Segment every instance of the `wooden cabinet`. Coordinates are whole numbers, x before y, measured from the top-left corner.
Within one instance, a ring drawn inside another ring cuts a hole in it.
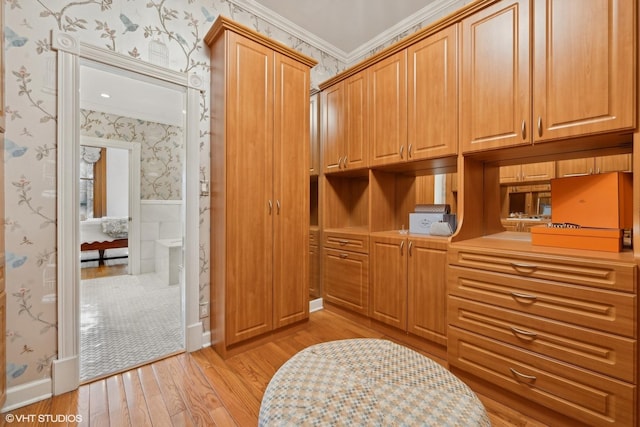
[[[322,148],[323,168],[325,173],[362,168],[368,167],[368,137],[369,133],[368,110],[368,74],[366,70],[323,90],[321,99],[322,121]]]
[[[453,25],[412,45],[407,49],[408,71],[408,118],[406,160],[416,160],[456,155],[458,151],[458,106],[457,25]]]
[[[229,346],[308,317],[309,173],[309,102],[310,68],[316,62],[295,52],[274,44],[262,36],[220,16],[205,39],[211,49],[212,65],[211,93],[212,101],[212,196],[211,221],[212,263],[212,330],[217,350],[224,356]]]
[[[634,94],[627,88],[634,87],[633,43],[634,15],[633,1],[627,0],[602,0],[586,3],[575,0],[502,0],[462,20],[462,62],[461,95],[461,141],[463,153],[615,131],[633,128],[635,111]]]
[[[547,181],[555,177],[556,164],[553,160],[549,162],[543,162],[527,164],[507,166],[500,167],[500,183],[515,183],[539,181]]]
[[[620,171],[625,172],[632,172],[632,154],[621,154],[619,155],[604,156],[583,158],[579,159],[561,160],[557,162],[557,177],[563,177],[578,176]]]
[[[404,50],[372,64],[369,68],[370,94],[369,114],[370,122],[370,166],[376,166],[401,162],[408,158],[407,131],[407,51]]]
[[[370,255],[371,259],[370,280],[371,304],[369,314],[372,318],[442,345],[446,345],[447,316],[446,295],[446,239],[430,238],[421,238],[413,236],[406,237],[384,233],[371,234],[370,243]]]
[[[312,176],[317,176],[320,172],[320,93],[316,92],[310,96],[310,139],[309,166],[309,174]]]
[[[323,277],[322,290],[324,300],[364,315],[368,315],[369,305],[369,238],[367,234],[333,232],[332,230],[324,230],[323,262]]]
[[[476,240],[452,246],[448,255],[449,362],[453,367],[481,377],[487,382],[588,425],[635,425],[637,356],[636,297],[637,266],[632,257],[622,254],[605,258],[578,255],[589,251],[562,251],[562,256],[558,253],[545,254],[525,242],[503,241],[493,238],[480,243]]]
[[[318,227],[311,227],[309,234],[309,295],[310,299],[316,299],[321,297],[320,282],[320,231]]]

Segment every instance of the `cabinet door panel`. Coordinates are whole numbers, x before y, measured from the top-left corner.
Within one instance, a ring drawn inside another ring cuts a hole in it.
[[[227,321],[227,345],[267,332],[272,329],[272,251],[273,231],[272,218],[268,210],[268,203],[273,191],[273,53],[270,49],[229,32],[228,66],[229,78],[227,107],[226,111],[228,132],[233,132],[237,143],[226,145],[226,186],[229,193],[242,192],[243,197],[226,197],[227,239],[226,253],[227,265],[226,281]],[[246,119],[246,111],[252,111],[251,120]]]
[[[344,84],[341,82],[322,91],[321,102],[321,109],[322,113],[321,118],[321,144],[323,169],[325,173],[335,171],[340,169],[342,155],[342,147],[344,136],[344,115],[343,111],[344,93]]]
[[[457,154],[458,134],[457,47],[457,26],[454,25],[435,34],[408,48],[408,155],[409,159],[422,159],[432,157],[439,157]]]
[[[559,178],[564,177],[576,176],[589,175],[594,173],[594,159],[591,157],[587,158],[577,159],[564,160],[560,160],[556,162],[557,168],[557,175]]]
[[[344,168],[352,169],[366,167],[368,166],[368,138],[369,133],[368,110],[368,72],[365,70],[349,78],[344,82],[345,100],[345,139],[344,143],[343,162]]]
[[[369,299],[369,255],[329,249],[325,249],[323,253],[323,279],[322,290],[324,297],[328,302],[336,304],[364,315],[368,315]]]
[[[632,172],[632,154],[622,154],[620,155],[601,156],[595,158],[595,169],[596,173],[621,172]]]
[[[408,266],[408,331],[446,346],[447,313],[446,251],[433,249],[423,244],[418,240],[413,240],[409,249]]]
[[[308,253],[309,231],[309,197],[308,170],[304,166],[309,156],[309,67],[280,54],[275,54],[276,69],[274,111],[274,196],[272,214],[274,219],[273,262],[273,286],[274,292],[273,305],[274,327],[277,328],[308,317]]]
[[[470,152],[529,143],[530,112],[529,7],[529,0],[516,0],[499,2],[463,20],[462,24],[461,115],[461,136],[463,152]]]
[[[407,98],[406,75],[406,50],[371,65],[369,72],[370,84],[370,100],[371,140],[370,155],[371,165],[381,165],[403,161],[407,159]]]
[[[405,239],[378,237],[371,237],[370,254],[373,261],[371,265],[371,295],[370,316],[375,319],[406,331],[407,279],[407,244]]]
[[[534,118],[540,120],[541,130],[534,132],[534,140],[539,141],[562,138],[578,135],[633,128],[635,107],[634,98],[634,67],[633,62],[634,10],[632,0],[594,0],[587,2],[580,0],[536,0],[534,22],[535,43]]]

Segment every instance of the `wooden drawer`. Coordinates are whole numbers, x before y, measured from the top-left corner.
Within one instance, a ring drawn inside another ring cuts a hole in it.
[[[323,252],[323,283],[322,290],[324,299],[329,302],[336,304],[361,314],[368,315],[369,307],[369,256],[365,254],[345,251],[341,251],[325,248]]]
[[[459,368],[505,389],[522,397],[541,404],[558,412],[581,421],[589,425],[611,425],[630,426],[634,425],[634,399],[635,389],[633,385],[528,352],[454,327],[450,327],[448,339],[448,358],[450,365]]]
[[[326,231],[324,234],[324,248],[331,248],[341,250],[351,251],[368,254],[369,252],[369,234],[346,233]]]
[[[634,382],[635,376],[636,341],[615,335],[528,315],[513,311],[452,296],[448,300],[448,317],[451,325],[554,358],[630,382]]]
[[[457,267],[449,266],[447,275],[449,295],[454,295],[530,314],[629,337],[636,338],[635,320],[636,306],[636,297],[631,294],[549,281]]]
[[[512,252],[491,248],[484,249],[479,247],[468,248],[451,246],[449,253],[448,265],[456,265],[481,270],[505,273],[537,279],[545,279],[627,292],[635,292],[636,286],[636,264],[632,262],[599,259],[562,257],[536,253]]]
[[[319,229],[315,229],[313,228],[309,230],[309,241],[310,245],[317,246],[319,246],[320,240],[320,233]]]

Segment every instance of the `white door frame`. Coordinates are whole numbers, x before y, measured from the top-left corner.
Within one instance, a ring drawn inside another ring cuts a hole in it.
[[[79,345],[80,341],[80,314],[79,287],[80,283],[79,236],[79,171],[77,167],[80,151],[80,137],[79,76],[81,58],[105,64],[181,86],[186,88],[187,98],[185,129],[184,212],[184,273],[185,293],[184,302],[185,348],[189,352],[201,349],[203,342],[202,323],[199,318],[199,166],[199,102],[204,80],[196,74],[181,73],[81,42],[72,35],[55,31],[52,36],[52,46],[57,52],[58,97],[57,166],[57,223],[58,349],[57,359],[52,362],[52,391],[55,396],[78,388],[80,383]]]
[[[128,161],[128,216],[130,220],[128,226],[128,273],[134,275],[140,274],[140,197],[140,173],[141,145],[137,142],[130,142],[85,136],[80,136],[80,146],[90,146],[104,148],[114,148],[127,150],[129,152]]]

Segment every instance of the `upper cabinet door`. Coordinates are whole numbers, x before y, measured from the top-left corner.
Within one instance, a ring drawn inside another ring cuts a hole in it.
[[[344,116],[343,112],[344,94],[344,86],[343,82],[339,82],[321,92],[321,109],[322,113],[321,118],[321,155],[323,167],[323,172],[328,173],[338,171],[342,165],[342,151],[344,135]]]
[[[535,141],[554,139],[633,128],[635,107],[634,76],[634,0],[535,0],[534,19],[535,46],[534,99]]]
[[[408,155],[407,138],[407,120],[406,49],[374,64],[369,68],[370,90],[370,105],[369,114],[371,134],[370,159],[371,166],[390,164],[405,161]]]
[[[320,172],[320,141],[319,121],[320,109],[320,93],[316,93],[310,96],[310,120],[309,125],[310,129],[309,172],[310,176],[318,176]]]
[[[368,166],[368,138],[369,133],[368,110],[368,72],[365,70],[348,78],[344,83],[345,99],[344,109],[345,136],[342,165],[344,169],[350,169],[363,168]]]
[[[530,118],[530,81],[529,0],[511,0],[499,2],[477,13],[462,21],[461,50],[461,112],[460,119],[461,145],[463,152],[472,152],[509,146],[528,144],[529,140]]]
[[[407,153],[410,160],[449,156],[457,154],[458,140],[458,99],[457,26],[453,25],[409,47],[408,52],[408,141]]]

